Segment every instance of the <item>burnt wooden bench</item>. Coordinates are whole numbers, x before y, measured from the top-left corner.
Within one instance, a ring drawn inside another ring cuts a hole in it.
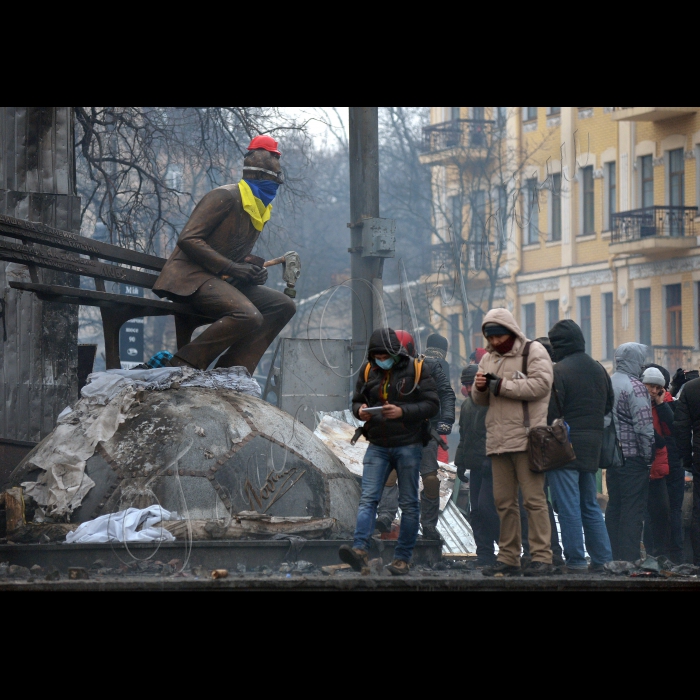
[[[27,265],[32,282],[9,281],[11,288],[34,293],[44,301],[99,307],[102,316],[107,370],[120,368],[119,345],[119,332],[122,325],[131,319],[146,316],[174,315],[178,349],[189,342],[194,329],[215,320],[195,313],[185,304],[105,292],[105,281],[112,281],[151,290],[166,259],[98,241],[48,226],[0,215],[0,236],[18,239],[18,243],[0,240],[0,260]],[[96,290],[81,289],[75,286],[42,284],[39,279],[38,268],[46,269],[93,278]]]

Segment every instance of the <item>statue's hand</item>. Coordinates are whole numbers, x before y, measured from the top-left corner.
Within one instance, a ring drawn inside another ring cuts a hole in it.
[[[250,284],[256,285],[260,284],[264,284],[267,278],[267,270],[251,264],[245,263],[235,263],[231,262],[221,273],[222,277],[228,278],[225,280],[232,284],[239,284],[243,285]]]
[[[257,276],[253,284],[258,285],[264,285],[268,278],[268,269],[263,267],[262,268],[254,267],[257,271]]]

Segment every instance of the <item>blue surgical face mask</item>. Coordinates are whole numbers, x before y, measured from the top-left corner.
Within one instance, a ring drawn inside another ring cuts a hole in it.
[[[388,370],[392,368],[395,362],[394,358],[390,357],[385,360],[381,360],[375,359],[376,365],[385,370]]]

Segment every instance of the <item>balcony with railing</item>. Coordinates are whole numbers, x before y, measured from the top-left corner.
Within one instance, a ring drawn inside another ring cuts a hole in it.
[[[646,361],[666,367],[673,375],[676,369],[680,367],[687,368],[693,366],[692,358],[694,350],[693,346],[675,346],[653,345],[647,347]]]
[[[613,107],[612,119],[616,121],[641,121],[654,122],[686,115],[696,113],[700,108],[696,107]]]
[[[629,253],[648,254],[654,252],[670,252],[695,247],[697,243],[695,221],[698,214],[698,207],[664,206],[655,206],[613,214],[610,253]]]
[[[468,157],[485,158],[493,137],[501,132],[495,121],[479,119],[458,119],[423,127],[421,148],[422,154],[420,159],[423,164],[435,164],[454,159],[462,160]]]

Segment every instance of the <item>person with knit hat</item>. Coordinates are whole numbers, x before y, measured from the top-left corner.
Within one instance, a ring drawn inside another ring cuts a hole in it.
[[[359,571],[368,566],[369,541],[375,528],[377,507],[390,471],[395,468],[398,476],[399,504],[402,511],[401,525],[392,563],[386,568],[394,575],[408,574],[420,524],[419,477],[423,449],[430,439],[429,420],[439,411],[439,400],[434,380],[428,367],[423,364],[417,383],[415,361],[402,346],[392,328],[382,328],[374,331],[370,337],[367,360],[360,368],[352,402],[353,415],[364,423],[361,433],[369,443],[363,462],[362,490],[359,504],[353,546],[344,545],[339,548],[339,559]]]
[[[649,529],[651,537],[645,539],[652,542],[652,548],[648,553],[655,557],[662,556],[670,558],[670,506],[666,480],[669,472],[668,449],[665,440],[673,435],[674,413],[665,400],[666,377],[655,367],[647,367],[640,378],[648,391],[651,399],[654,434],[654,455],[649,480],[647,504],[647,519],[644,526],[645,534]]]
[[[664,479],[668,493],[670,513],[670,559],[676,563],[682,563],[684,558],[684,537],[683,516],[682,512],[685,493],[685,474],[680,453],[674,435],[665,436],[665,441],[668,453],[669,473]],[[664,390],[664,401],[674,414],[674,420],[678,403],[674,398],[670,390],[671,374],[665,367],[650,362],[643,369],[654,367],[661,372],[665,379]],[[645,548],[649,551],[655,550],[651,528],[645,528],[644,535]]]
[[[461,371],[462,394],[466,397],[460,411],[459,431],[460,439],[454,461],[460,480],[466,481],[466,471],[469,470],[470,499],[470,521],[475,539],[477,559],[475,564],[479,568],[493,566],[497,563],[495,549],[499,539],[500,522],[493,495],[493,478],[491,460],[486,453],[486,426],[485,421],[488,408],[484,406],[477,406],[471,399],[473,385],[478,369],[477,364],[470,364]]]

